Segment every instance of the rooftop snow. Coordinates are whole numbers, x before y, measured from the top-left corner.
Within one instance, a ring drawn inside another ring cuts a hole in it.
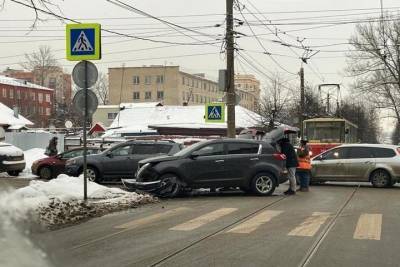
[[[0,76],[0,84],[4,84],[14,86],[26,87],[28,88],[39,89],[44,90],[53,91],[53,89],[28,82],[25,81],[21,79],[18,79],[1,75]]]
[[[0,101],[0,125],[33,125],[33,123],[27,119],[22,116],[23,115],[18,115],[18,117],[17,119],[14,115],[14,111],[2,103]]]
[[[205,123],[205,108],[202,104],[195,106],[180,106],[142,107],[128,108],[119,112],[118,116],[114,120],[109,129],[118,129],[118,131],[123,131],[129,129],[135,130],[137,132],[149,132],[149,126],[175,127],[190,128],[226,128],[228,123]],[[236,128],[244,128],[259,125],[261,116],[240,106],[235,106],[236,116]]]

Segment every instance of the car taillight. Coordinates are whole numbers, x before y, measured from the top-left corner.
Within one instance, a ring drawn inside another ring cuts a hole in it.
[[[274,159],[284,161],[282,160],[286,160],[286,156],[284,154],[280,153],[276,153],[274,154],[273,155]]]

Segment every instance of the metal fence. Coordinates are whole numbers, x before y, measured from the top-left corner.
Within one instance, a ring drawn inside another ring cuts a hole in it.
[[[64,134],[54,134],[46,132],[5,132],[5,142],[9,143],[25,151],[32,148],[41,148],[45,149],[48,145],[50,139],[54,136],[58,136],[58,144],[57,148],[58,152],[64,152]]]

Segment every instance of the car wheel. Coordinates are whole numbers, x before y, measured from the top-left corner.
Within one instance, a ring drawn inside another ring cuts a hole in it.
[[[271,174],[267,173],[258,173],[252,180],[251,184],[251,188],[253,192],[259,195],[271,195],[274,191],[276,186],[276,182],[274,178]]]
[[[376,187],[381,188],[389,186],[391,183],[391,178],[388,172],[384,170],[380,169],[375,171],[371,174],[371,179],[370,179],[373,186]]]
[[[52,177],[52,172],[50,168],[48,167],[41,167],[39,171],[39,175],[41,179],[50,180]]]
[[[93,167],[88,166],[86,170],[86,176],[89,181],[94,182],[98,182],[99,179],[97,170]]]
[[[7,171],[8,175],[13,176],[18,176],[21,172],[22,171],[18,171],[14,170],[15,171]]]
[[[165,174],[160,177],[161,182],[161,189],[156,193],[161,197],[175,197],[179,195],[181,191],[182,187],[177,176],[178,175],[172,174]]]

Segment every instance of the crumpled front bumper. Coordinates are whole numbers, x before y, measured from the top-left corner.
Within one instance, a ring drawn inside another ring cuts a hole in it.
[[[135,179],[122,179],[122,182],[125,187],[129,190],[134,191],[139,190],[143,191],[150,192],[156,191],[162,189],[163,186],[162,185],[161,180],[152,181],[148,182],[140,182]]]

